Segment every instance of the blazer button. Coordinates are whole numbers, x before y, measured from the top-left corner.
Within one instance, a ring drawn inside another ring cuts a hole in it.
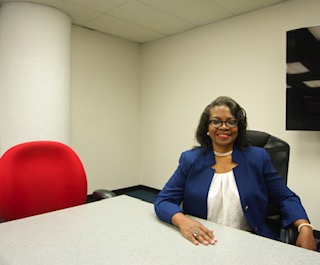
[[[246,206],[245,207],[245,211],[248,211],[249,207],[248,205]]]

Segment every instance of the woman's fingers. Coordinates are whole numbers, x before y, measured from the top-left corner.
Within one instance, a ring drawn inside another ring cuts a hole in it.
[[[197,245],[200,243],[205,245],[214,244],[218,241],[217,240],[214,235],[212,230],[208,229],[199,222],[195,220],[180,213],[176,213],[172,218],[172,222],[175,226],[179,227],[180,231],[183,236],[194,244]]]
[[[188,238],[193,244],[198,245],[199,243],[198,239],[193,235]]]
[[[207,231],[203,231],[199,232],[197,236],[196,237],[197,240],[201,243],[205,245],[211,244],[215,244],[217,240],[214,236],[212,230],[205,230]]]
[[[206,245],[213,244],[215,244],[217,240],[214,236],[213,234],[213,230],[209,230],[204,227],[202,228],[203,227],[194,229],[193,234],[189,236],[189,240],[195,244],[197,245],[199,243]]]

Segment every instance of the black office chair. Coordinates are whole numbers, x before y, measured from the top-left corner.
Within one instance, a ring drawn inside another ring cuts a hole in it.
[[[251,130],[247,130],[247,137],[250,145],[261,147],[267,151],[270,156],[272,164],[279,174],[283,179],[286,184],[287,182],[288,169],[289,159],[290,147],[288,143],[276,137],[264,132]],[[291,226],[286,229],[282,229],[280,214],[278,209],[274,205],[270,204],[268,205],[266,221],[267,223],[278,237],[280,240],[282,230],[284,233],[282,240],[283,241],[290,244],[295,244],[298,235],[298,231],[295,227]]]

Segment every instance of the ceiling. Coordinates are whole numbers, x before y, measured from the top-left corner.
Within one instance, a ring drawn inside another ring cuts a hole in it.
[[[215,22],[248,12],[254,11],[265,7],[284,2],[289,0],[0,0],[0,3],[9,2],[30,2],[42,4],[54,7],[70,15],[73,24],[122,38],[128,40],[140,43],[144,43],[160,39],[164,37],[183,32],[200,26]]]

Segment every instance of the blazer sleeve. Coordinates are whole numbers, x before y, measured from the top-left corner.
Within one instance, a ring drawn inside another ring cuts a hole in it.
[[[184,189],[191,163],[187,162],[186,151],[180,155],[179,164],[176,170],[164,187],[159,193],[156,197],[154,203],[155,211],[159,219],[168,223],[171,223],[171,219],[173,215],[179,212],[184,212],[180,206],[183,199]]]
[[[274,168],[272,164],[269,156],[265,150],[263,157],[263,160],[265,181],[267,188],[270,202],[276,206],[280,210],[283,226],[286,227],[291,224],[295,221],[299,219],[309,219],[304,208],[301,203],[300,198],[291,190],[288,187],[276,170]]]

